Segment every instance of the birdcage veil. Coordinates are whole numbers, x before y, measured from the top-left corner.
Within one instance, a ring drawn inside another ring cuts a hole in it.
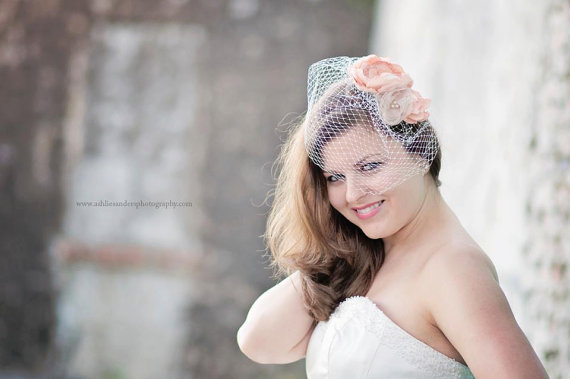
[[[307,96],[307,111],[304,121],[304,141],[309,158],[324,171],[331,174],[328,180],[335,183],[344,182],[351,190],[372,194],[382,194],[414,175],[427,173],[439,147],[435,133],[428,119],[429,113],[427,109],[431,101],[412,88],[413,80],[400,66],[386,58],[370,55],[363,57],[336,57],[324,59],[311,65],[308,71]]]

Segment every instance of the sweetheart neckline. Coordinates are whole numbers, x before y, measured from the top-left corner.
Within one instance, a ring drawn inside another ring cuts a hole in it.
[[[466,369],[468,369],[468,366],[446,355],[424,342],[415,337],[401,327],[390,318],[385,313],[372,299],[366,296],[359,295],[356,295],[345,298],[339,305],[339,306],[347,301],[361,298],[366,301],[376,309],[377,313],[387,320],[391,324],[397,328],[400,331],[410,338],[418,342],[425,347],[439,355],[443,358],[452,362],[456,364],[460,365]]]

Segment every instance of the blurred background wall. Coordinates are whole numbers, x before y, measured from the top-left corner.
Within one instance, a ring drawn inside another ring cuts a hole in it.
[[[288,123],[305,110],[306,72],[309,63],[331,55],[364,55],[367,51],[373,4],[368,1],[161,0],[157,1],[101,0],[1,0],[0,5],[0,74],[1,122],[2,245],[0,323],[0,377],[137,378],[288,378],[304,376],[304,362],[283,366],[254,364],[239,351],[235,334],[253,300],[274,282],[262,256],[266,207],[264,200],[273,183],[271,168]],[[144,202],[174,202],[178,207],[152,206]]]
[[[371,53],[394,58],[412,75],[421,94],[432,99],[431,118],[439,132],[443,148],[442,192],[467,228],[495,262],[501,283],[518,319],[553,378],[562,378],[570,368],[569,234],[570,196],[570,2],[559,0],[530,3],[426,1],[313,0],[279,1],[239,0],[0,0],[0,374],[0,378],[304,378],[304,360],[288,365],[257,365],[239,351],[234,335],[256,297],[275,283],[263,254],[262,239],[267,208],[264,199],[274,182],[270,168],[289,123],[306,109],[306,67],[319,59],[339,55],[359,56]]]

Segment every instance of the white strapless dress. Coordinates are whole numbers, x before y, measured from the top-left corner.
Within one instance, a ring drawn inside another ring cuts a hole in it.
[[[385,379],[424,378],[475,378],[468,367],[436,350],[411,335],[386,316],[370,298],[363,296],[351,296],[342,301],[327,320],[318,322],[308,344],[306,356],[306,371],[308,379]]]

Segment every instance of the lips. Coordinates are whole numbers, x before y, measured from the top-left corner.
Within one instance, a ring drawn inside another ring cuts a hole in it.
[[[385,201],[383,200],[379,201],[378,201],[370,203],[360,207],[353,207],[352,209],[356,211],[361,210],[363,210],[370,207],[374,206],[379,203],[383,203]]]
[[[370,203],[361,207],[352,208],[354,211],[357,217],[361,219],[367,219],[372,217],[378,213],[384,202],[384,200],[381,200],[381,201]]]

